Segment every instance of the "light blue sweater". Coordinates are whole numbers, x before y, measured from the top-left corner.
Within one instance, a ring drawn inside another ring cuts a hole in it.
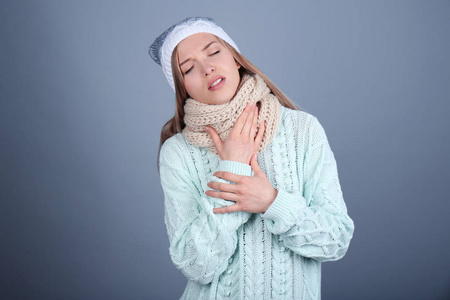
[[[354,223],[348,215],[338,177],[336,162],[323,128],[317,118],[308,113],[282,107],[279,125],[272,141],[258,156],[258,163],[278,193],[274,202],[264,214],[253,214],[245,212],[237,212],[226,214],[213,214],[213,208],[234,204],[230,201],[209,197],[205,193],[209,181],[224,181],[211,174],[219,170],[249,176],[253,174],[249,165],[231,161],[221,161],[219,157],[203,148],[192,146],[181,133],[169,138],[162,146],[160,156],[160,170],[161,182],[165,197],[165,218],[170,244],[169,250],[173,263],[189,280],[181,299],[321,299],[321,262],[340,259],[347,251],[354,229]]]

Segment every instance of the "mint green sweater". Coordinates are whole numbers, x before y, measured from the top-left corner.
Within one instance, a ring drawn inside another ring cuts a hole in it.
[[[231,161],[223,161],[217,156],[203,148],[192,146],[180,132],[163,143],[160,154],[160,176],[165,198],[165,219],[170,245],[169,250],[173,263],[189,280],[181,299],[321,299],[321,262],[340,259],[347,251],[354,229],[354,223],[348,215],[338,177],[336,162],[323,128],[317,118],[308,113],[282,107],[279,125],[272,141],[258,156],[258,163],[278,193],[274,202],[264,214],[237,212],[226,214],[213,214],[213,208],[231,205],[230,201],[205,196],[208,181],[224,181],[212,175],[217,170],[232,172],[241,175],[252,176],[252,171],[249,165]]]

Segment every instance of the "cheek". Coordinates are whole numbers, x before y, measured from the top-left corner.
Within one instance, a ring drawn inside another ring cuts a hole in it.
[[[185,88],[188,94],[192,96],[196,94],[196,91],[198,91],[200,87],[198,81],[193,79],[194,78],[189,77],[187,79],[186,77],[184,82]]]

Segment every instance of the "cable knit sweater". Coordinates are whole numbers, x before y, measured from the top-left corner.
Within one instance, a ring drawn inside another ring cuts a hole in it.
[[[271,143],[258,156],[258,163],[278,193],[274,202],[264,214],[237,212],[226,214],[213,214],[213,208],[235,203],[225,200],[205,196],[208,181],[225,181],[214,176],[214,172],[220,170],[248,176],[252,175],[251,166],[233,161],[223,161],[205,148],[192,146],[180,132],[163,143],[160,155],[160,170],[161,182],[165,197],[165,218],[170,244],[169,250],[173,263],[189,280],[181,299],[321,299],[321,262],[340,259],[347,251],[354,229],[354,223],[348,215],[338,177],[336,162],[323,128],[316,117],[308,113],[282,107],[277,131]]]

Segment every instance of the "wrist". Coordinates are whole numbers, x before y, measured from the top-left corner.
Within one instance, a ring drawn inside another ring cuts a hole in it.
[[[237,162],[245,164],[250,165],[250,158],[248,159],[243,159],[242,157],[238,157],[228,156],[230,157],[223,156],[225,157],[221,158],[222,160],[231,161]]]
[[[274,202],[278,194],[278,189],[277,191],[274,187],[273,189],[273,193],[272,191],[270,199],[268,202],[268,204],[264,212],[262,213],[265,213],[270,207]]]
[[[251,167],[247,164],[234,161],[226,160],[220,160],[219,163],[217,170],[220,171],[228,172],[239,175],[248,176],[252,176],[252,171]]]

